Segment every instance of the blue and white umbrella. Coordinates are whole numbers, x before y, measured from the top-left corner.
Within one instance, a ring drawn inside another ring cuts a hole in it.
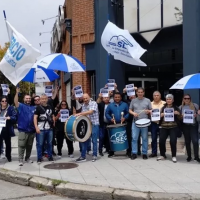
[[[56,54],[51,54],[44,57],[36,62],[37,65],[45,68],[51,70],[57,70],[65,72],[81,72],[85,71],[86,67],[76,58],[75,57],[60,53],[54,53]]]
[[[200,89],[200,73],[196,73],[198,74],[193,74],[186,76],[182,78],[173,85],[170,89]]]
[[[54,80],[59,78],[59,75],[55,72],[52,70],[50,70],[37,66],[37,64],[34,64],[30,71],[28,73],[22,80],[23,81],[35,83],[44,82],[49,82],[54,81]]]

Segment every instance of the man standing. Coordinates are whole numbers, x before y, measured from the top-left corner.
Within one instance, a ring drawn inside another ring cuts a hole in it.
[[[37,106],[37,107],[34,113],[34,123],[36,131],[36,142],[38,163],[39,165],[42,161],[42,157],[44,140],[46,139],[47,141],[47,147],[48,157],[49,161],[54,161],[52,155],[52,149],[53,131],[53,125],[55,125],[53,111],[50,105],[47,104],[48,100],[48,98],[46,94],[42,94],[40,98],[41,105]]]
[[[151,124],[151,134],[152,140],[151,144],[152,150],[152,154],[148,157],[157,157],[157,138],[159,131],[159,121],[152,121]],[[161,109],[164,105],[166,102],[161,100],[161,95],[159,91],[155,91],[153,94],[153,101],[151,102],[152,108],[152,110],[157,109],[159,109],[161,112]]]
[[[26,149],[26,153],[25,160],[27,163],[32,163],[34,162],[30,159],[32,148],[33,143],[35,135],[35,129],[33,121],[35,106],[31,106],[31,99],[30,95],[25,95],[24,98],[24,103],[19,103],[18,101],[18,97],[20,90],[20,88],[16,88],[16,93],[14,99],[14,104],[18,111],[18,128],[19,132],[18,141],[19,166],[23,166],[24,153]]]
[[[114,124],[114,123],[118,124],[123,123],[128,119],[129,115],[128,108],[128,104],[122,101],[122,97],[120,93],[119,92],[115,92],[117,93],[114,93],[114,102],[109,104],[106,110],[106,114],[105,114],[107,119],[110,124]],[[108,157],[110,157],[114,156],[114,152],[110,150],[109,153]],[[123,112],[123,116],[122,114]]]
[[[143,159],[148,159],[147,155],[148,149],[148,127],[146,127],[140,128],[135,125],[135,121],[141,119],[148,119],[148,114],[149,114],[151,109],[152,109],[150,100],[144,97],[144,89],[140,87],[137,90],[137,98],[132,100],[129,108],[129,112],[132,116],[133,114],[132,133],[132,154],[131,159],[133,159],[133,160],[137,158],[138,142],[138,137],[141,130],[142,142],[142,149]]]
[[[96,102],[92,100],[91,99],[89,95],[85,93],[84,95],[83,93],[83,102],[82,109],[81,113],[76,114],[75,116],[87,116],[90,118],[92,125],[92,135],[93,151],[93,155],[92,162],[95,162],[97,159],[97,139],[99,132],[99,115],[98,106]],[[86,153],[88,145],[88,141],[90,140],[84,141],[86,142],[81,143],[81,155],[77,160],[76,158],[76,162],[86,161]]]

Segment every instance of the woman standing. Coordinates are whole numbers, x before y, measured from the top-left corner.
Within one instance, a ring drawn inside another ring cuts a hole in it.
[[[172,94],[168,94],[167,96],[166,94],[166,104],[162,107],[161,112],[161,116],[160,125],[161,127],[160,132],[159,143],[160,153],[160,157],[157,158],[158,162],[160,160],[165,160],[166,158],[166,141],[169,135],[170,137],[170,143],[172,155],[172,160],[175,164],[177,162],[176,155],[176,151],[177,151],[176,147],[177,143],[177,133],[179,132],[179,128],[178,128],[180,121],[179,121],[181,117],[180,110],[177,106],[174,105],[174,97]]]
[[[4,118],[6,119],[5,126],[0,128],[0,148],[1,150],[1,146],[4,139],[6,147],[6,157],[9,162],[13,161],[12,160],[11,155],[11,137],[15,136],[14,129],[13,125],[16,123],[17,118],[17,114],[13,106],[9,106],[7,97],[3,97],[1,98],[1,102],[0,115],[1,119]],[[2,120],[2,122],[1,125],[3,122]]]
[[[65,135],[64,128],[65,122],[61,122],[61,117],[60,119],[61,115],[60,112],[62,109],[66,109],[70,110],[69,109],[68,105],[66,101],[61,101],[60,106],[59,104],[59,109],[57,110],[55,114],[56,118],[56,123],[57,133],[56,135],[57,143],[58,157],[61,158],[62,156],[62,150],[64,138],[65,138],[67,144],[68,150],[68,156],[72,158],[74,157],[73,154],[74,150],[73,145],[73,141],[70,141]],[[69,111],[69,115],[71,115],[71,111]]]
[[[191,151],[191,142],[192,140],[194,151],[194,160],[200,162],[199,156],[199,152],[198,135],[198,131],[197,114],[199,107],[198,105],[192,102],[191,97],[189,94],[185,94],[182,101],[182,105],[179,107],[183,116],[183,122],[182,126],[183,130],[183,133],[185,140],[186,149],[188,158],[187,157],[187,162],[189,162],[192,160]],[[188,122],[184,122],[184,113],[186,110],[191,111],[194,113],[194,117],[192,121],[190,123]]]

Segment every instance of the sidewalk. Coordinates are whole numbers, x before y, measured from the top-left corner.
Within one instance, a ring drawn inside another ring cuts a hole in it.
[[[17,137],[12,138],[12,139],[12,162],[10,163],[5,159],[0,159],[0,168],[11,170],[28,174],[66,181],[83,184],[108,187],[146,192],[177,193],[193,193],[200,194],[200,177],[199,173],[200,169],[200,165],[193,161],[189,163],[186,162],[186,156],[180,153],[177,157],[178,162],[174,164],[171,160],[171,155],[167,153],[168,160],[164,161],[156,161],[156,158],[152,158],[147,160],[144,160],[140,157],[134,161],[127,158],[123,151],[121,156],[117,156],[112,158],[108,158],[106,153],[103,157],[98,156],[98,160],[95,163],[91,162],[92,156],[88,155],[87,158],[87,162],[79,163],[77,168],[61,170],[53,170],[45,169],[43,166],[51,163],[46,160],[38,166],[37,162],[35,142],[34,144],[32,154],[33,164],[27,164],[25,163],[23,167],[18,167],[18,158]],[[63,153],[63,158],[59,160],[56,157],[56,162],[73,162],[80,155],[79,151],[78,142],[74,144],[75,149],[74,158],[72,159],[67,156],[66,144],[64,142]]]

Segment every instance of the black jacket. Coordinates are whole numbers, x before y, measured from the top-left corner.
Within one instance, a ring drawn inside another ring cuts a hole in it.
[[[103,127],[105,123],[104,120],[104,114],[105,104],[103,101],[100,103],[98,103],[99,117],[100,128],[101,127]]]
[[[131,100],[127,99],[127,96],[124,92],[122,95],[122,101],[128,104],[128,108],[129,106],[130,108]],[[126,120],[128,123],[132,123],[133,119],[133,115],[129,114],[129,118]]]

